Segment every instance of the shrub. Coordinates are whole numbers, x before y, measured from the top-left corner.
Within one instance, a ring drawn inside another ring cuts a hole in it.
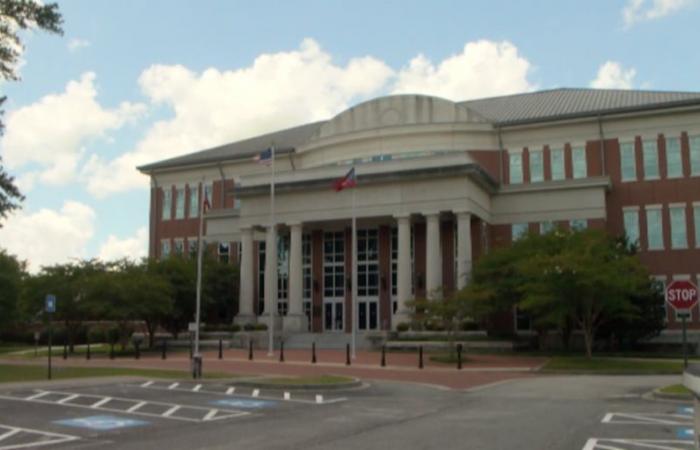
[[[254,331],[256,328],[256,324],[250,323],[246,323],[243,328],[246,331]]]
[[[241,327],[237,324],[211,324],[213,325],[208,325],[204,327],[203,331],[208,332],[230,332],[234,333],[240,331]]]
[[[258,323],[257,325],[256,323],[254,329],[257,331],[263,331],[267,330],[267,325],[263,323]]]
[[[408,323],[403,322],[398,324],[397,325],[396,330],[400,332],[404,332],[408,331],[410,327]]]
[[[89,342],[94,343],[101,343],[107,341],[107,331],[103,328],[91,328],[88,333]]]

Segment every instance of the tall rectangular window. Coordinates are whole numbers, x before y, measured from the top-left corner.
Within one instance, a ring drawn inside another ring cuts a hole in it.
[[[522,154],[519,152],[509,153],[509,164],[510,184],[518,184],[523,182],[523,177]]]
[[[573,173],[573,178],[585,178],[587,175],[587,169],[586,152],[585,148],[581,147],[577,147],[572,149]]]
[[[189,217],[193,218],[198,217],[199,213],[199,201],[198,188],[195,184],[195,186],[190,186],[189,191],[190,202],[189,203]]]
[[[174,240],[174,254],[178,256],[183,256],[184,252],[184,241],[181,239],[178,239]]]
[[[666,138],[666,152],[667,174],[667,178],[679,178],[683,176],[683,167],[681,155],[680,139],[676,137],[671,138]]]
[[[700,248],[700,204],[694,204],[693,209],[694,228],[695,244],[696,248]]]
[[[639,213],[637,209],[623,209],[623,217],[625,234],[629,242],[633,244],[638,245],[640,236],[639,229]]]
[[[161,243],[161,258],[166,258],[170,256],[170,241],[168,240],[162,240]]]
[[[164,188],[163,191],[162,215],[162,220],[167,220],[172,218],[171,214],[172,214],[172,188]]]
[[[636,166],[636,154],[635,147],[633,142],[629,142],[625,143],[620,143],[621,177],[622,181],[634,181],[637,179]]]
[[[536,151],[532,151],[529,153],[530,157],[530,182],[540,182],[544,180],[543,157],[543,152],[540,150]]]
[[[220,262],[225,263],[229,263],[230,255],[230,243],[226,242],[219,242],[218,247],[218,258]]]
[[[691,174],[695,176],[700,176],[700,136],[694,136],[689,138],[690,150]]]
[[[511,235],[512,241],[516,241],[527,234],[528,230],[528,224],[526,223],[514,223],[516,224],[512,224],[511,231]]]
[[[550,149],[551,173],[551,180],[562,180],[565,178],[564,159],[564,151],[561,147],[556,149]]]
[[[213,207],[212,189],[212,185],[208,184],[204,186],[205,198],[208,199],[209,207]]]
[[[662,213],[662,209],[659,207],[648,208],[646,209],[647,231],[648,250],[658,250],[663,249],[663,234]]]
[[[555,227],[554,222],[550,221],[543,221],[545,222],[540,222],[539,226],[540,234],[546,234],[554,230]]]
[[[574,220],[570,220],[569,225],[570,225],[570,229],[574,231],[579,231],[584,230],[586,229],[588,224],[586,219],[572,219]]]
[[[644,175],[644,179],[659,179],[658,149],[656,140],[645,140],[643,143],[643,153]]]
[[[176,196],[176,219],[183,219],[185,214],[185,188],[177,188],[175,192]]]
[[[686,224],[685,205],[678,205],[669,207],[671,230],[671,249],[683,249],[687,248],[687,233]]]

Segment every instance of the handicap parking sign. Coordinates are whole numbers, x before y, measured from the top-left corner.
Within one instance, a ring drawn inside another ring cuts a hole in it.
[[[258,409],[270,407],[274,406],[278,402],[266,400],[255,400],[239,398],[234,398],[232,399],[224,399],[211,402],[211,403],[219,406],[223,406],[236,408],[249,409]]]
[[[96,415],[87,417],[54,421],[54,423],[61,425],[80,428],[103,431],[130,427],[147,425],[150,422],[108,415]]]
[[[56,297],[51,294],[47,294],[45,300],[45,309],[47,313],[55,313],[56,309]]]

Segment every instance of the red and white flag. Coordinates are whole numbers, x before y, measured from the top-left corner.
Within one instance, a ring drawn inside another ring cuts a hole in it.
[[[356,187],[357,183],[354,166],[344,177],[338,179],[334,182],[333,186],[336,192],[342,191],[343,189]]]

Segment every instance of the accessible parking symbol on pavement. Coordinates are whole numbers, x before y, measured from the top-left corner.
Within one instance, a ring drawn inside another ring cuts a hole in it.
[[[98,415],[87,417],[54,421],[57,424],[71,427],[84,428],[95,430],[104,431],[116,429],[148,425],[147,421],[125,418],[109,415]]]
[[[240,398],[231,398],[227,399],[223,399],[210,402],[215,405],[222,406],[232,407],[244,409],[258,409],[267,408],[275,406],[278,402],[267,400],[252,400]]]

